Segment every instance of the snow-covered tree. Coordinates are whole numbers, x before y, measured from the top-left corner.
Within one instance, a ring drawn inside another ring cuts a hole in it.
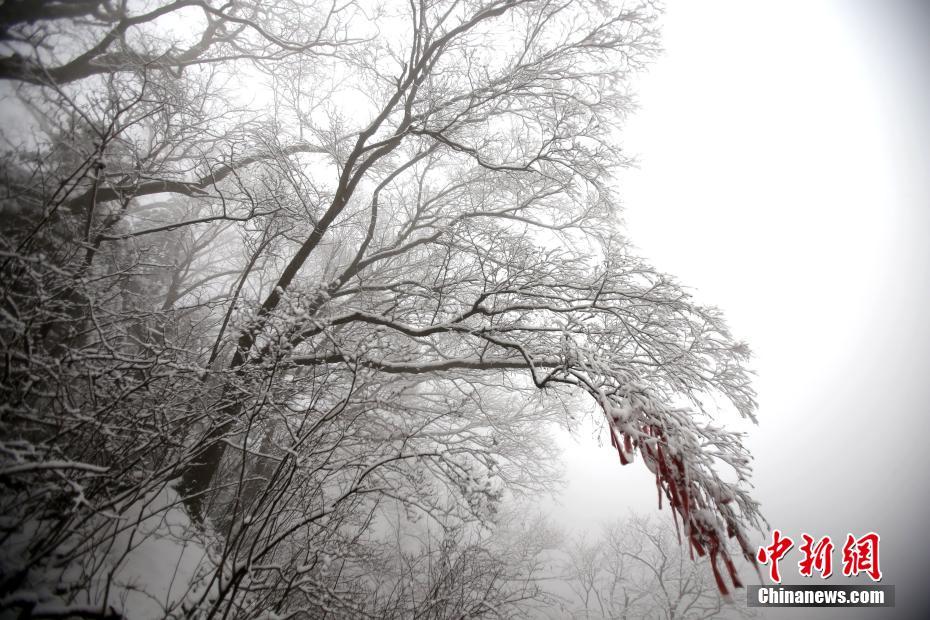
[[[612,172],[626,164],[616,132],[630,106],[629,79],[658,49],[652,4],[526,0],[415,0],[410,3],[188,0],[136,2],[6,2],[0,10],[0,69],[5,96],[2,216],[2,409],[0,443],[4,551],[0,589],[5,604],[33,611],[117,613],[137,584],[126,583],[126,569],[142,539],[175,537],[203,550],[179,594],[169,586],[158,608],[199,616],[307,613],[312,608],[357,615],[371,599],[382,515],[401,506],[411,520],[427,518],[449,531],[493,522],[503,494],[545,490],[555,474],[545,428],[595,404],[624,465],[640,453],[693,549],[710,557],[722,591],[736,574],[723,541],[733,536],[747,553],[745,532],[759,517],[744,485],[750,467],[739,437],[712,424],[704,404],[718,395],[746,417],[755,409],[743,344],[733,340],[717,310],[697,305],[681,287],[632,253],[620,229]]]
[[[751,612],[741,600],[726,602],[720,597],[713,569],[707,561],[694,561],[670,524],[657,522],[651,517],[635,515],[625,519],[607,522],[598,536],[590,539],[583,535],[577,536],[567,545],[562,566],[564,581],[571,593],[563,607],[571,617],[625,619],[629,618],[696,619],[752,617]]]

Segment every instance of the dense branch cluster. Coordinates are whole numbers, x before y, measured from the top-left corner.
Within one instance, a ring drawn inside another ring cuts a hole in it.
[[[622,521],[617,520],[605,523],[598,535],[591,539],[584,535],[577,536],[570,542],[561,563],[562,577],[571,592],[568,605],[575,618],[651,618],[708,620],[721,617],[746,618],[755,616],[742,600],[727,606],[718,594],[712,569],[704,562],[695,562],[678,542],[671,524],[656,522],[653,518],[632,516]]]
[[[142,602],[160,614],[252,617],[260,610],[283,616],[389,617],[516,616],[538,597],[533,556],[505,562],[475,541],[492,531],[504,496],[548,489],[556,471],[545,430],[596,404],[623,464],[640,452],[694,550],[711,555],[720,590],[728,591],[717,561],[737,580],[724,543],[758,522],[757,506],[744,489],[750,466],[738,436],[713,425],[703,403],[717,395],[751,418],[754,407],[743,344],[734,341],[717,311],[697,305],[675,282],[632,254],[620,230],[611,173],[625,162],[615,132],[630,106],[628,80],[658,49],[650,4],[536,0],[458,0],[393,2],[14,0],[0,6],[0,73],[4,110],[0,256],[2,276],[0,459],[2,498],[0,600],[29,614],[113,617]],[[178,577],[156,593],[130,578],[141,552],[175,553]]]

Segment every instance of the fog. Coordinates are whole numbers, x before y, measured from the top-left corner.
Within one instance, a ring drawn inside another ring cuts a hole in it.
[[[928,418],[930,231],[930,8],[918,2],[674,2],[662,13],[650,2],[500,0],[316,3],[305,0],[109,2],[8,2],[0,7],[0,343],[0,604],[30,617],[383,618],[743,616],[720,602],[741,576],[755,584],[753,553],[777,529],[796,543],[780,566],[786,583],[823,583],[798,575],[801,536],[833,538],[833,585],[872,584],[868,575],[842,575],[846,535],[880,534],[881,584],[896,587],[896,609],[762,610],[760,617],[916,618],[930,609],[924,574],[930,568]],[[559,452],[564,458],[564,490],[558,491]],[[712,561],[694,564],[689,550]]]
[[[771,526],[798,540],[803,532],[844,541],[846,534],[880,533],[883,582],[897,586],[896,618],[927,608],[926,576],[930,561],[928,457],[930,337],[925,311],[930,293],[930,255],[925,238],[930,230],[930,56],[927,40],[930,10],[920,3],[836,2],[820,3],[669,3],[664,21],[664,55],[638,83],[640,107],[624,131],[627,149],[640,163],[621,178],[629,237],[659,268],[676,275],[700,299],[723,309],[735,334],[753,347],[760,425],[744,424],[755,463],[756,495]],[[601,469],[609,460],[609,445],[594,454],[590,439],[565,440],[571,480],[563,507],[571,527],[594,527],[603,516],[622,512],[628,498],[640,510],[654,510],[655,499],[633,471]],[[889,617],[888,610],[807,610],[804,617]],[[798,582],[796,547],[781,564],[786,583]],[[839,574],[831,583],[855,583]]]

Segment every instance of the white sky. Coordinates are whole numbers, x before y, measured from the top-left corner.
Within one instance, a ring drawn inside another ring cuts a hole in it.
[[[882,536],[883,583],[897,585],[898,616],[927,606],[926,576],[930,563],[930,442],[930,329],[925,315],[930,296],[930,51],[930,5],[899,2],[731,2],[669,2],[664,23],[665,55],[636,84],[641,106],[624,133],[628,153],[637,153],[641,166],[622,177],[628,233],[643,255],[693,289],[699,300],[723,308],[737,337],[748,341],[755,353],[760,426],[746,425],[756,462],[756,494],[771,525],[798,539],[803,532],[836,540],[873,530]],[[619,468],[614,453],[587,438],[566,442],[570,484],[558,513],[564,525],[595,528],[599,521],[655,504],[655,489],[642,467]],[[888,617],[888,610],[835,613],[804,609],[806,617]],[[782,573],[797,576],[796,557],[783,562]]]

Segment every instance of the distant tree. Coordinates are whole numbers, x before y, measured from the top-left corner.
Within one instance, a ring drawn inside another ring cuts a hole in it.
[[[598,537],[589,541],[582,536],[569,543],[563,567],[565,581],[573,592],[569,606],[573,617],[622,619],[633,618],[689,619],[693,620],[726,617],[750,617],[751,613],[742,600],[726,602],[715,583],[714,571],[708,562],[693,560],[670,525],[658,523],[648,517],[634,516],[621,521],[608,522]]]
[[[545,591],[543,583],[549,572],[549,557],[561,542],[561,535],[541,516],[528,517],[524,507],[511,506],[501,517],[492,531],[480,531],[465,526],[436,531],[435,527],[398,522],[394,524],[395,540],[382,548],[382,561],[376,574],[379,582],[371,613],[378,618],[429,618],[433,619],[495,617],[544,617],[545,613],[556,606],[556,598]]]
[[[0,375],[0,482],[3,486],[0,598],[33,614],[117,610],[126,565],[146,522],[184,509],[186,526],[148,534],[198,542],[206,555],[184,596],[159,602],[162,611],[207,617],[330,610],[350,616],[358,611],[332,602],[371,599],[380,514],[398,507],[451,528],[492,524],[503,495],[546,490],[555,476],[545,429],[593,403],[602,411],[621,463],[640,453],[696,550],[733,569],[723,541],[733,535],[748,554],[744,530],[757,522],[757,507],[742,485],[750,469],[738,436],[708,422],[707,396],[720,395],[746,417],[755,409],[743,345],[733,340],[717,310],[696,305],[675,282],[632,254],[620,230],[611,173],[625,163],[614,132],[630,108],[629,79],[658,49],[651,3],[555,2],[544,0],[415,0],[411,3],[187,0],[147,1],[9,1],[0,8],[0,78],[5,79],[0,254],[3,360]],[[338,573],[311,579],[317,557],[342,558]]]

